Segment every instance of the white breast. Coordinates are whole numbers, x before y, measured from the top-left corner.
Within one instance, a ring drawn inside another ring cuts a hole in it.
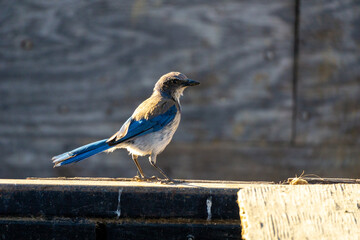
[[[156,132],[150,133],[140,137],[134,139],[132,143],[127,143],[121,144],[123,148],[127,148],[129,152],[136,155],[143,156],[148,155],[152,153],[157,154],[161,153],[170,142],[174,134],[177,129],[180,122],[181,116],[180,112],[178,112],[172,122],[160,130]]]

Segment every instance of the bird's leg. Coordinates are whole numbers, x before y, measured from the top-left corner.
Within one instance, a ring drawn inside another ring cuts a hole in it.
[[[138,175],[140,172],[140,176],[141,177],[137,176],[134,178],[139,177],[141,179],[145,179],[145,177],[140,165],[138,162],[138,156],[134,154],[132,154],[132,158],[138,170]]]
[[[155,154],[151,154],[149,158],[149,160],[150,164],[158,170],[167,180],[167,181],[172,182],[174,182],[171,178],[167,176],[163,170],[156,165],[156,156]]]

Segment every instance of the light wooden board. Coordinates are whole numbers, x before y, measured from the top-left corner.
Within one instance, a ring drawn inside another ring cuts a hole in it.
[[[0,185],[15,185],[53,185],[76,186],[105,186],[128,187],[147,187],[170,188],[185,189],[183,188],[202,189],[221,189],[225,191],[227,189],[238,189],[256,185],[274,184],[270,182],[259,182],[251,181],[253,182],[239,181],[221,181],[199,180],[176,180],[180,182],[172,183],[163,183],[159,181],[136,181],[132,179],[126,178],[30,178],[28,179],[0,179]]]
[[[289,239],[293,240],[316,239],[352,240],[356,239],[360,239],[360,184],[333,184],[331,185],[312,185],[290,186],[270,186],[252,187],[243,189],[238,192],[238,200],[240,211],[240,215],[243,232],[243,239],[248,240],[267,240],[271,239],[282,240]]]

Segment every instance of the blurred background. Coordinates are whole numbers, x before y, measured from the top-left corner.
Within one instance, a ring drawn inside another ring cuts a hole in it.
[[[132,177],[136,174],[136,168],[126,150],[119,150],[111,154],[102,153],[69,167],[52,168],[51,157],[93,141],[109,137],[120,128],[137,106],[151,94],[154,84],[161,75],[171,71],[179,71],[200,82],[200,86],[186,90],[182,100],[182,120],[172,142],[158,158],[158,165],[174,178],[241,180],[282,180],[302,173],[330,177],[360,178],[360,2],[356,0],[229,0],[225,1],[201,0],[194,1],[128,0],[68,0],[58,1],[36,0],[12,1],[2,0],[0,4],[0,178],[49,177],[63,176]],[[147,175],[156,174],[145,157],[139,161]]]

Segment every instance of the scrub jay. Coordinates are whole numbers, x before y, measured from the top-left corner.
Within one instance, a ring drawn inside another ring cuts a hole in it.
[[[184,74],[177,72],[171,72],[162,76],[155,85],[152,95],[138,106],[132,115],[122,126],[119,131],[109,138],[88,144],[65,153],[59,155],[52,158],[55,167],[77,162],[103,151],[111,152],[119,148],[126,148],[130,153],[140,175],[138,178],[142,179],[146,179],[144,174],[138,162],[138,156],[144,156],[149,155],[150,164],[154,167],[169,181],[172,181],[165,173],[165,172],[156,165],[156,158],[158,154],[162,152],[171,140],[179,124],[181,115],[181,109],[179,99],[186,87],[200,84],[193,80],[187,78]]]

